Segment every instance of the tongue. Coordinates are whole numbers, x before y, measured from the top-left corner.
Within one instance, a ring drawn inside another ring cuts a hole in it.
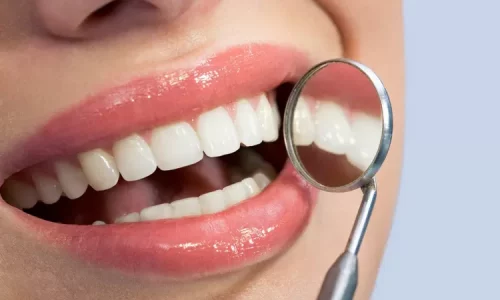
[[[194,165],[171,171],[158,171],[146,178],[138,181],[128,182],[121,180],[116,186],[109,190],[101,192],[96,192],[90,189],[86,192],[84,196],[76,200],[62,199],[52,206],[43,205],[37,205],[31,213],[47,220],[69,224],[90,224],[98,219],[110,224],[118,217],[134,212],[138,212],[147,207],[190,197],[194,197],[223,188],[231,184],[231,175],[227,166],[221,159],[205,157],[202,161]]]

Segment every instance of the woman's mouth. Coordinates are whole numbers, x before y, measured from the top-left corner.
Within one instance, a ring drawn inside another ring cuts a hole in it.
[[[304,56],[292,50],[268,45],[249,45],[231,49],[198,64],[195,68],[142,78],[93,96],[82,105],[60,115],[43,127],[38,134],[15,149],[1,167],[1,175],[6,179],[1,189],[2,196],[10,205],[0,202],[0,210],[42,242],[67,251],[78,259],[104,267],[118,268],[127,272],[165,276],[172,279],[184,279],[230,271],[264,260],[286,249],[305,229],[317,192],[301,179],[288,161],[281,137],[280,123],[289,90],[286,82],[293,82],[312,65]],[[325,133],[343,123],[342,133],[351,134],[348,115],[337,105],[329,103],[327,109],[338,118],[334,125],[328,117],[316,122]],[[363,164],[354,153],[351,157],[344,145],[326,141],[321,149],[335,153],[344,153],[356,163]],[[303,114],[296,126],[307,130],[314,123],[306,105],[302,105]],[[371,135],[373,126],[365,118],[357,134]],[[314,139],[314,132],[304,130],[301,143],[310,144]]]

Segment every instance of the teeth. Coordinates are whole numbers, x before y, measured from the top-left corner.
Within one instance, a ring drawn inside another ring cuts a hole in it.
[[[272,180],[263,172],[258,172],[252,177],[255,181],[260,190],[264,190],[271,182]]]
[[[237,130],[241,143],[247,146],[254,146],[262,143],[261,127],[256,113],[249,102],[246,100],[240,100],[236,105],[236,118],[235,123]]]
[[[113,153],[118,169],[125,180],[130,181],[135,181],[146,177],[152,174],[156,170],[157,166],[151,150],[147,143],[138,135],[133,135],[115,143],[113,147]]]
[[[379,147],[382,131],[382,127],[381,120],[375,118],[364,114],[358,114],[353,116],[353,121],[351,127],[353,135],[351,148],[347,154],[347,157],[350,162],[361,170],[366,170],[374,159]]]
[[[100,225],[106,225],[106,223],[102,221],[96,221],[91,225],[97,225],[95,226]]]
[[[275,118],[276,114],[273,110],[266,95],[264,93],[260,98],[257,108],[257,116],[261,126],[262,140],[266,142],[273,142],[277,140],[279,135],[278,129],[279,130],[278,125],[280,121]]]
[[[203,152],[197,134],[188,123],[183,122],[177,124],[161,127],[152,131],[151,145],[154,155],[161,170],[171,170],[180,168],[197,163],[203,158]]]
[[[35,171],[32,176],[33,181],[37,192],[41,199],[45,204],[52,204],[56,203],[62,194],[62,190],[57,180],[44,174],[39,173]]]
[[[140,213],[140,217],[141,221],[150,221],[173,218],[174,214],[174,210],[171,204],[165,203],[166,204],[162,204],[150,207],[143,209]]]
[[[133,213],[117,218],[114,223],[129,223],[138,222],[140,221],[140,217],[139,213]]]
[[[303,99],[299,99],[294,114],[293,133],[294,143],[299,146],[307,146],[312,144],[314,140],[315,136],[315,128],[312,116],[307,102]]]
[[[248,198],[250,193],[244,183],[240,182],[233,184],[224,188],[223,191],[226,195],[225,199],[226,201],[225,205],[228,207],[236,204]]]
[[[173,216],[174,218],[178,218],[201,215],[201,209],[199,201],[200,200],[196,197],[192,197],[194,198],[189,198],[172,202],[171,205],[172,206],[174,211]]]
[[[81,197],[85,192],[87,188],[88,184],[87,180],[83,172],[80,168],[75,166],[68,162],[60,161],[55,163],[54,167],[57,178],[60,183],[64,195],[70,199],[75,199]]]
[[[340,155],[346,153],[350,146],[351,138],[351,130],[347,119],[341,107],[335,103],[329,102],[318,101],[319,105],[316,112],[315,143],[320,149],[331,153]]]
[[[2,186],[4,196],[7,202],[19,208],[24,209],[28,209],[34,207],[37,202],[38,198],[37,192],[35,188],[29,184],[15,180],[9,180]]]
[[[242,183],[245,187],[250,198],[260,193],[261,190],[254,179],[252,178],[247,178],[242,181]]]
[[[119,173],[115,162],[112,156],[103,150],[99,149],[79,154],[79,160],[85,175],[90,185],[94,190],[99,191],[107,190],[116,185],[119,178]]]
[[[205,194],[199,197],[200,206],[201,208],[201,212],[204,214],[211,214],[219,212],[224,210],[226,207],[225,203],[227,202],[225,198],[226,198],[226,194],[221,190],[218,190],[213,192]]]
[[[240,143],[235,126],[228,112],[224,108],[221,107],[204,113],[198,118],[198,125],[197,127],[201,142],[202,147],[206,155],[210,157],[217,157],[233,153],[239,149]]]

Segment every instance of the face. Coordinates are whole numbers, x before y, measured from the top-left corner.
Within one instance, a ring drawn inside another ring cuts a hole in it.
[[[402,147],[404,74],[401,5],[399,0],[328,0],[250,1],[220,0],[203,1],[151,0],[129,1],[95,0],[4,0],[0,2],[0,176],[2,182],[0,208],[0,299],[259,299],[314,299],[327,269],[344,248],[361,198],[361,192],[323,193],[303,182],[287,160],[279,127],[290,83],[296,82],[311,66],[328,59],[346,57],[365,63],[380,76],[390,94],[395,118],[393,143],[387,159],[377,177],[379,199],[360,254],[360,277],[356,299],[369,299],[389,229],[398,187]]]

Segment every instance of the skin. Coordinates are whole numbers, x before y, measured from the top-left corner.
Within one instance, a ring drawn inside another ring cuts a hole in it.
[[[360,254],[360,279],[356,300],[368,299],[372,291],[390,227],[398,190],[402,157],[404,76],[402,10],[400,0],[288,0],[284,6],[282,0],[264,0],[248,1],[222,0],[212,9],[199,13],[198,17],[177,22],[170,14],[169,1],[150,1],[157,6],[156,17],[143,21],[135,10],[126,12],[115,20],[104,18],[96,26],[87,26],[77,18],[89,14],[75,1],[59,7],[63,0],[2,0],[0,4],[0,91],[0,159],[15,145],[32,134],[56,114],[78,103],[88,93],[110,84],[109,79],[146,73],[157,65],[174,65],[193,53],[243,42],[272,41],[297,47],[310,53],[316,61],[343,56],[357,60],[369,66],[382,78],[389,92],[393,106],[395,131],[391,152],[377,177],[379,189],[378,202]],[[241,271],[191,282],[168,284],[137,279],[75,262],[64,254],[39,244],[13,225],[9,216],[0,210],[0,299],[267,299],[314,299],[326,270],[344,247],[361,198],[361,193],[356,191],[342,194],[320,194],[317,207],[305,232],[289,250],[279,256]],[[105,1],[93,0],[90,6],[95,9]],[[65,20],[64,15],[73,16]],[[78,37],[77,41],[68,38]]]

